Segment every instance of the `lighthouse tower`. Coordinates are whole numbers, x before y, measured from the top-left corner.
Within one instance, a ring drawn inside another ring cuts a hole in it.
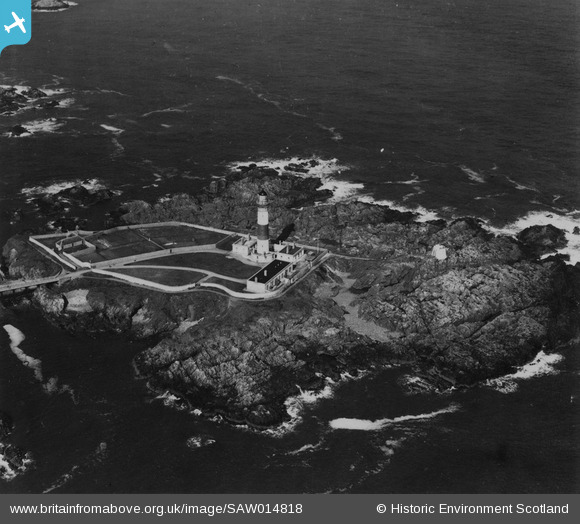
[[[268,254],[270,249],[269,238],[269,229],[268,225],[269,221],[268,214],[268,206],[267,195],[263,189],[258,195],[257,232],[257,244],[256,249],[259,254]]]

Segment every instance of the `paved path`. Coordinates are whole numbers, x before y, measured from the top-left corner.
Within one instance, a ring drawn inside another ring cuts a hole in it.
[[[216,273],[208,270],[188,267],[178,266],[154,265],[140,265],[123,266],[119,266],[108,268],[107,269],[113,272],[115,269],[134,268],[146,268],[155,269],[176,270],[180,270],[193,272],[198,273],[205,273],[209,277],[216,277],[221,279],[244,284],[246,283],[247,279],[231,277]]]
[[[306,277],[328,257],[328,253],[318,255],[309,269],[300,275],[296,282],[285,288],[262,295],[251,293],[243,293],[231,290],[221,284],[206,282],[209,278],[216,278],[241,284],[245,284],[248,279],[231,277],[211,271],[194,267],[172,266],[163,266],[151,264],[136,265],[128,266],[128,264],[175,255],[181,255],[193,253],[216,253],[233,258],[248,265],[256,265],[242,260],[228,251],[217,248],[217,244],[210,244],[203,246],[187,246],[180,248],[166,248],[155,244],[163,250],[95,263],[92,267],[77,267],[76,272],[70,261],[65,261],[51,249],[31,237],[31,245],[44,256],[61,264],[62,268],[60,274],[38,279],[11,281],[0,284],[0,294],[9,294],[43,285],[71,280],[92,272],[127,282],[137,286],[169,292],[182,292],[213,288],[220,289],[234,297],[251,300],[264,300],[283,295],[299,281]],[[176,269],[206,274],[200,281],[186,286],[168,286],[114,271],[123,267],[161,269]],[[128,226],[111,229],[134,229],[152,227],[157,227],[163,225],[183,225],[228,234],[228,238],[220,240],[219,244],[241,234],[209,227],[200,227],[183,223],[171,222],[165,223]],[[310,249],[314,248],[297,244]],[[70,269],[65,271],[65,266]]]

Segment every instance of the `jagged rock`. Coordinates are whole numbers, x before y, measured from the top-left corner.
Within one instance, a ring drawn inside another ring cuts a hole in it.
[[[284,299],[262,304],[238,303],[233,306],[218,327],[210,323],[160,343],[136,357],[136,366],[142,376],[147,377],[154,387],[171,389],[186,397],[192,405],[223,414],[228,414],[229,419],[261,426],[281,422],[286,416],[283,404],[287,396],[299,393],[297,386],[305,388],[322,386],[324,381],[319,378],[318,373],[337,379],[363,345],[373,349],[373,342],[349,330],[342,322],[342,310],[330,300],[309,300],[300,292]]]
[[[37,88],[28,88],[21,93],[28,98],[36,99],[41,98],[43,98],[47,96],[47,94]]]
[[[101,202],[109,200],[115,196],[114,192],[106,188],[92,189],[87,189],[82,183],[62,190],[54,194],[47,194],[35,199],[34,202],[44,214],[52,214],[63,211],[66,207],[72,204],[79,206],[95,205]]]
[[[67,305],[65,297],[61,294],[52,292],[41,286],[34,291],[33,298],[46,314],[50,315],[57,316],[64,312]]]
[[[225,297],[210,293],[203,293],[171,295],[103,281],[85,281],[81,280],[68,283],[52,289],[40,287],[33,294],[33,303],[43,311],[51,321],[69,331],[96,334],[106,332],[124,333],[135,338],[144,338],[170,332],[185,320],[194,321],[204,317],[218,314],[228,306]]]
[[[564,231],[550,224],[545,225],[537,225],[531,226],[518,233],[517,237],[519,241],[523,243],[534,255],[539,256],[549,252],[565,247],[567,243],[566,235]]]
[[[55,263],[40,253],[28,243],[26,235],[17,235],[10,238],[4,246],[2,252],[3,262],[8,268],[8,274],[10,278],[17,279],[35,279],[55,275],[62,269]]]
[[[65,1],[59,0],[36,0],[32,2],[32,10],[44,10],[42,11],[51,10],[61,10],[67,8],[71,6]]]
[[[185,221],[246,232],[255,227],[256,195],[263,189],[267,192],[270,203],[270,227],[273,235],[277,235],[287,226],[293,222],[298,213],[296,209],[331,196],[330,191],[317,191],[321,184],[320,180],[313,178],[300,178],[288,175],[281,176],[273,170],[255,168],[247,170],[244,174],[230,176],[226,185],[216,193],[208,192],[195,197],[183,194],[177,195],[153,205],[140,201],[131,202],[124,205],[125,211],[121,219],[126,223],[142,223],[169,220]]]
[[[8,114],[18,110],[23,106],[27,99],[22,95],[17,92],[16,88],[11,87],[5,88],[0,88],[0,113],[4,114]]]
[[[0,478],[5,479],[11,479],[19,473],[23,473],[32,462],[31,455],[13,444],[8,442],[13,431],[14,427],[12,419],[7,413],[0,411]]]
[[[21,125],[16,125],[11,128],[9,132],[10,132],[11,136],[19,136],[30,132],[27,129]]]

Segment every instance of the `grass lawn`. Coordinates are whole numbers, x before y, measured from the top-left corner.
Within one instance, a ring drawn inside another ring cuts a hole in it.
[[[181,286],[195,283],[207,275],[193,271],[183,270],[168,268],[146,268],[132,267],[130,268],[117,268],[111,271],[132,276],[138,278],[165,285],[172,286]]]
[[[229,258],[218,253],[191,253],[187,254],[172,255],[165,257],[155,259],[153,263],[156,265],[171,266],[178,266],[208,270],[222,275],[237,278],[248,278],[259,270],[259,267],[245,264],[235,259]]]
[[[246,285],[239,283],[214,277],[212,277],[204,282],[210,283],[219,284],[224,286],[233,291],[240,292],[244,292],[246,289]]]
[[[79,260],[86,262],[99,262],[124,257],[132,256],[162,250],[157,246],[149,241],[137,232],[132,230],[123,230],[107,233],[98,233],[85,238],[95,245],[97,249],[96,253],[91,253],[78,256]]]
[[[227,238],[229,235],[186,226],[161,226],[157,227],[143,227],[139,229],[139,232],[161,246],[166,248],[173,247],[181,247],[195,245],[202,245],[215,244]]]

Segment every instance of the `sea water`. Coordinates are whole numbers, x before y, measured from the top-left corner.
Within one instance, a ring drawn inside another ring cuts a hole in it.
[[[357,198],[418,210],[426,218],[475,215],[508,232],[545,219],[566,228],[570,239],[580,205],[578,169],[578,11],[573,1],[307,0],[261,2],[169,0],[163,2],[78,0],[79,5],[59,13],[34,13],[34,37],[28,45],[4,49],[0,58],[0,84],[39,87],[60,103],[54,109],[28,110],[0,118],[0,211],[28,210],[23,222],[0,221],[0,241],[25,228],[45,225],[51,219],[35,214],[30,199],[81,182],[87,187],[107,186],[124,199],[155,199],[178,191],[197,192],[215,176],[225,176],[245,161],[281,168],[294,160],[319,159],[319,166],[307,176],[320,176],[339,198]],[[320,398],[299,390],[287,405],[293,421],[276,430],[259,432],[190,414],[168,394],[157,397],[133,376],[132,358],[148,344],[116,337],[94,340],[55,329],[34,312],[13,310],[0,331],[0,408],[15,419],[13,442],[33,454],[36,468],[0,485],[2,492],[573,492],[578,490],[578,360],[573,346],[555,356],[538,354],[538,363],[472,389],[440,395],[406,395],[397,383],[409,370],[396,368],[327,386]],[[105,206],[80,211],[92,227],[102,227]],[[17,123],[31,133],[13,138],[8,132]]]

